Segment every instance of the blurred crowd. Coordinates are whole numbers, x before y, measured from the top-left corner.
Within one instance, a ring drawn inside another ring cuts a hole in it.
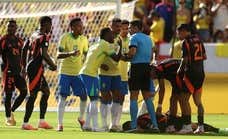
[[[179,25],[185,23],[191,24],[193,29],[200,37],[204,42],[228,42],[228,0],[138,0],[135,7],[134,14],[134,19],[141,19],[144,24],[144,32],[152,37],[155,43],[168,42],[175,38],[175,28]],[[122,0],[122,2],[128,2],[132,0]]]

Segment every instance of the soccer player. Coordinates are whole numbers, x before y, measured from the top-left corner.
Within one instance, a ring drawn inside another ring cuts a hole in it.
[[[0,53],[2,57],[2,65],[1,65],[3,73],[3,90],[5,94],[5,110],[6,120],[5,124],[8,126],[15,126],[16,122],[13,115],[13,112],[20,106],[27,94],[27,87],[26,83],[25,78],[21,73],[22,68],[23,68],[21,64],[22,63],[21,54],[23,46],[23,42],[21,38],[20,38],[15,35],[17,28],[17,24],[15,20],[9,20],[7,24],[7,34],[1,38],[0,43]],[[13,105],[11,107],[11,101],[12,95],[15,90],[15,87],[19,90],[20,94],[16,99]]]
[[[122,112],[123,102],[124,104],[125,95],[128,94],[128,71],[130,63],[122,60],[120,60],[118,66],[120,73],[121,78],[120,87],[120,93],[119,97],[120,105],[117,115],[116,120],[114,124],[116,126],[112,126],[112,129],[120,129],[120,121]],[[122,20],[121,23],[121,28],[120,35],[122,42],[122,50],[121,54],[123,54],[128,53],[129,49],[128,44],[129,46],[129,39],[128,32],[129,21],[125,20]]]
[[[141,90],[144,100],[147,106],[148,111],[151,117],[151,120],[153,125],[150,129],[154,132],[159,132],[153,103],[151,99],[153,95],[150,90],[151,90],[151,81],[152,81],[150,77],[150,64],[152,57],[152,45],[153,45],[152,41],[149,36],[146,35],[141,32],[142,30],[142,22],[138,20],[133,20],[135,21],[130,22],[129,30],[131,35],[132,35],[130,39],[129,51],[123,58],[123,59],[128,60],[130,60],[131,64],[129,82],[128,80],[130,92],[130,106],[131,124],[131,128],[130,132],[137,130],[137,120],[138,106],[137,101],[139,93],[140,89]]]
[[[189,121],[191,124],[191,116],[189,120],[189,111],[184,110],[186,106],[189,102],[185,100],[186,96],[189,96],[190,93],[186,90],[184,82],[182,81],[183,75],[183,73],[181,73],[177,74],[177,71],[180,65],[181,61],[180,59],[167,59],[162,61],[158,64],[156,66],[152,65],[151,72],[151,78],[154,79],[166,79],[171,82],[172,90],[170,101],[169,112],[170,112],[167,124],[168,124],[166,131],[166,132],[171,133],[175,132],[176,130],[174,126],[175,124],[175,118],[177,114],[177,103],[179,100],[181,109],[183,121],[184,124],[189,124]],[[161,98],[161,105],[163,101],[163,98]],[[160,97],[159,95],[159,99],[160,101]],[[158,92],[161,93],[163,92]]]
[[[204,125],[203,127],[204,119],[204,110],[203,105],[201,99],[202,92],[202,88],[205,76],[204,69],[204,60],[206,60],[206,54],[204,46],[202,42],[197,35],[191,34],[191,29],[189,25],[187,24],[182,24],[177,28],[177,32],[180,39],[183,40],[182,49],[182,62],[178,70],[178,72],[184,71],[185,73],[183,79],[189,91],[193,96],[193,98],[194,102],[198,109],[198,123],[199,125],[195,133],[203,133],[204,131]]]
[[[151,122],[150,117],[148,113],[144,113],[146,114],[141,115],[137,118],[137,122],[141,130],[141,131],[138,132],[145,133],[150,133],[150,130],[147,130],[150,128],[151,124]],[[157,119],[158,125],[159,128],[162,133],[165,133],[166,131],[165,129],[167,128],[169,115],[167,114],[163,114],[161,115],[157,115]],[[220,129],[208,124],[204,123],[205,131],[206,132],[210,132],[219,133]],[[181,129],[183,125],[183,123],[181,117],[177,116],[176,115],[175,129],[176,127],[177,131]],[[126,131],[130,129],[130,121],[128,121],[124,123],[122,127],[123,127],[123,131]],[[192,129],[196,130],[198,125],[198,123],[191,123]]]
[[[100,74],[99,74],[101,89],[100,87],[101,95],[101,107],[100,105],[102,120],[103,128],[107,130],[110,128],[111,131],[121,130],[117,124],[119,124],[119,120],[117,119],[118,115],[122,115],[120,109],[122,109],[123,99],[120,98],[124,98],[123,97],[120,91],[120,84],[121,80],[120,73],[118,66],[118,62],[114,61],[111,57],[106,57],[106,60],[104,60],[104,64],[103,62],[100,69]],[[115,49],[117,54],[120,50],[118,42],[122,41],[119,35],[121,28],[121,20],[118,18],[113,18],[111,22],[110,28],[114,34],[115,39],[114,42],[113,49]],[[112,120],[111,126],[108,125],[107,121],[108,115],[111,110],[111,122]]]
[[[72,88],[73,92],[74,95],[80,97],[80,115],[78,119],[79,122],[81,126],[82,127],[84,123],[84,115],[86,107],[87,100],[87,96],[86,92],[85,87],[79,75],[79,72],[82,66],[82,62],[83,54],[87,53],[88,47],[88,41],[86,37],[82,35],[83,31],[83,24],[80,18],[75,18],[70,21],[70,25],[71,31],[72,32],[66,33],[62,36],[59,44],[59,48],[57,56],[58,59],[62,59],[60,65],[59,87],[58,94],[59,98],[58,105],[58,126],[57,130],[59,131],[63,131],[63,115],[65,107],[66,98],[70,95],[70,88]]]
[[[90,100],[90,102],[87,107],[87,112],[86,119],[85,123],[83,127],[83,130],[88,131],[101,131],[98,127],[98,107],[99,85],[98,74],[98,70],[106,58],[106,57],[110,57],[114,60],[117,61],[120,59],[121,53],[116,54],[116,52],[112,45],[114,45],[114,37],[113,33],[110,28],[105,27],[101,29],[100,34],[100,39],[98,43],[94,45],[89,48],[87,56],[82,68],[80,72],[81,74],[82,79],[86,87],[88,96],[89,96]],[[93,124],[91,129],[91,120]]]
[[[37,130],[37,128],[34,128],[32,125],[28,124],[30,118],[33,111],[35,101],[37,97],[38,92],[41,90],[42,94],[40,102],[40,118],[38,126],[40,128],[49,129],[53,128],[44,120],[45,118],[45,114],[47,109],[49,94],[50,96],[50,90],[47,82],[44,76],[44,68],[43,61],[44,61],[50,66],[49,69],[53,71],[57,70],[57,66],[51,58],[47,52],[48,51],[49,41],[49,36],[48,36],[51,30],[52,24],[52,20],[51,18],[47,16],[44,16],[39,19],[40,29],[33,33],[30,39],[30,44],[28,48],[28,46],[23,48],[24,50],[22,51],[27,51],[25,50],[29,49],[28,61],[27,66],[27,73],[29,81],[29,85],[30,95],[28,100],[26,104],[26,109],[24,118],[24,122],[22,125],[22,129],[27,130]]]

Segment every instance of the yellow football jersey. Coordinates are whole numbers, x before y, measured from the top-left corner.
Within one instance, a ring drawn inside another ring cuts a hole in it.
[[[64,59],[61,59],[60,64],[60,74],[73,75],[78,75],[80,70],[82,66],[82,63],[83,53],[87,51],[88,49],[88,40],[86,36],[81,35],[76,38],[74,37],[72,33],[65,33],[61,38],[59,44],[59,48],[61,51],[62,52],[69,52],[74,50],[78,50],[80,51],[80,55],[78,56],[71,56]]]

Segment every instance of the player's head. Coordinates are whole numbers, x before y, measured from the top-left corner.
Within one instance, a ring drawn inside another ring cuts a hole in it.
[[[121,30],[120,35],[123,37],[127,37],[128,33],[128,31],[129,21],[127,20],[122,20],[121,25]]]
[[[115,35],[118,35],[120,33],[121,29],[121,19],[117,18],[113,18],[111,21],[111,23],[110,27]]]
[[[184,39],[191,34],[191,28],[189,24],[182,24],[178,26],[177,29],[177,34],[180,40],[183,40]]]
[[[114,35],[112,31],[109,27],[104,27],[106,28],[102,28],[100,32],[100,39],[102,39],[110,43],[113,43],[114,41]]]
[[[83,27],[84,29],[82,21],[80,18],[75,18],[70,21],[70,26],[72,33],[76,35],[79,35],[83,34]]]
[[[130,22],[129,31],[131,35],[136,33],[142,31],[143,27],[142,21],[140,20],[134,20]]]
[[[40,18],[39,20],[41,31],[42,29],[45,33],[49,33],[51,31],[52,25],[52,19],[48,16],[44,16]]]
[[[17,29],[17,25],[15,20],[12,19],[8,21],[7,26],[7,34],[10,35],[15,35]]]

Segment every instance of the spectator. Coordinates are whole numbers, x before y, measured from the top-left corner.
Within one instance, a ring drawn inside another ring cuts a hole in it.
[[[217,42],[223,42],[224,38],[224,34],[223,31],[219,30],[217,30],[214,35],[213,38],[213,42],[219,43]]]
[[[162,2],[157,5],[156,4],[155,11],[158,12],[165,21],[164,39],[165,42],[169,42],[172,38],[173,34],[173,29],[174,9],[173,5],[169,2],[171,0],[162,0]]]
[[[213,15],[213,31],[214,33],[218,31],[216,30],[219,30],[224,31],[225,29],[226,24],[227,26],[228,20],[228,0],[215,0],[211,9],[211,11]]]
[[[161,17],[160,16],[157,12],[154,11],[152,12],[150,17],[151,17],[153,23],[150,28],[150,36],[156,45],[162,42],[163,42],[164,33],[164,29],[165,23],[164,19]]]
[[[210,7],[208,6],[207,6],[205,2],[200,2],[199,7],[199,9],[197,9],[197,13],[194,15],[193,20],[195,23],[197,31],[199,35],[202,40],[202,41],[207,42],[210,40],[210,30],[209,32],[210,28],[211,21],[210,10],[206,7]]]
[[[176,18],[176,25],[178,26],[182,24],[189,24],[191,20],[191,13],[189,9],[185,7],[185,5],[186,1],[184,0],[179,0],[179,8],[177,9]]]

